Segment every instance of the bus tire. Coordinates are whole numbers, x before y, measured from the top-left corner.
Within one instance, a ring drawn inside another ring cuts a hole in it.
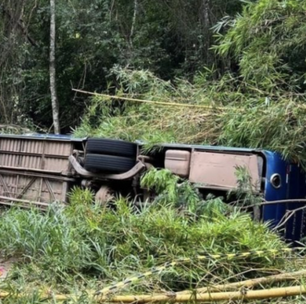
[[[121,140],[106,139],[100,138],[89,138],[87,141],[86,149],[86,153],[90,153],[103,154],[118,156],[134,158],[136,159],[137,151],[137,144]]]
[[[85,158],[84,165],[85,169],[91,172],[96,173],[113,173],[118,174],[126,172],[133,168],[135,166],[136,162],[134,159],[120,156],[107,155],[95,154],[87,154]]]

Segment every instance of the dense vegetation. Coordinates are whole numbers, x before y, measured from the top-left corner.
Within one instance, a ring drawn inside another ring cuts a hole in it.
[[[223,1],[195,0],[186,2],[181,0],[166,1],[162,0],[152,1],[91,0],[86,2],[74,0],[72,1],[56,1],[56,46],[57,88],[60,104],[61,122],[63,131],[70,131],[70,127],[78,125],[88,99],[84,96],[80,96],[71,91],[72,87],[95,91],[107,90],[110,81],[115,80],[110,74],[110,68],[117,64],[135,69],[148,69],[164,79],[173,79],[178,76],[192,78],[195,72],[206,64],[210,66],[216,63],[222,68],[223,64],[210,48],[214,41],[213,34],[210,28],[221,18],[226,15],[232,16],[241,11],[242,4],[239,0]],[[48,131],[52,125],[49,85],[49,30],[50,16],[49,1],[23,0],[2,0],[0,7],[0,51],[1,55],[0,66],[1,74],[0,79],[1,123],[32,123],[36,126]]]
[[[195,190],[187,182],[183,187],[178,187],[176,177],[166,172],[152,172],[142,180],[144,185],[150,188],[153,184],[159,196],[155,203],[136,208],[124,198],[115,199],[113,208],[103,208],[93,200],[93,194],[88,190],[73,189],[70,198],[70,205],[64,210],[52,205],[44,215],[37,210],[26,211],[12,208],[2,213],[0,220],[0,255],[5,258],[14,257],[16,265],[10,272],[8,278],[0,283],[0,290],[8,291],[11,295],[3,303],[40,303],[41,294],[48,298],[52,294],[66,294],[75,299],[75,303],[93,303],[93,293],[111,284],[142,273],[156,266],[183,258],[190,258],[188,262],[182,262],[173,267],[139,280],[116,291],[130,294],[158,292],[173,292],[205,286],[241,281],[246,279],[279,273],[279,269],[288,272],[299,268],[298,260],[293,259],[290,265],[283,264],[290,254],[281,251],[287,246],[275,233],[269,230],[267,224],[254,222],[249,215],[223,203],[221,199],[211,197],[203,200]],[[231,259],[216,259],[198,260],[195,256],[206,254],[239,253],[254,250],[271,250],[277,252]],[[21,299],[17,300],[19,292],[23,295]],[[298,258],[295,253],[291,258]]]
[[[281,152],[284,156],[306,164],[305,141],[306,24],[305,20],[306,0],[259,0],[255,1],[225,0],[180,0],[130,1],[116,0],[64,1],[56,0],[56,81],[62,132],[73,132],[75,136],[93,135],[133,140],[145,140],[147,149],[160,142],[178,142],[267,148]],[[45,295],[55,293],[71,293],[80,298],[70,301],[77,303],[91,303],[91,292],[177,258],[192,258],[201,253],[228,253],[270,249],[279,250],[279,255],[248,256],[240,259],[196,261],[179,264],[147,279],[125,287],[124,292],[134,293],[151,292],[168,292],[236,281],[259,276],[300,269],[305,261],[293,253],[290,262],[286,262],[288,253],[280,253],[286,244],[264,224],[255,222],[239,208],[223,204],[222,198],[210,197],[203,199],[188,182],[182,182],[168,172],[152,170],[142,180],[143,185],[156,191],[158,195],[154,203],[137,208],[124,198],[117,198],[111,208],[103,208],[94,202],[92,193],[75,188],[71,194],[70,205],[66,209],[50,208],[45,214],[32,210],[7,209],[0,212],[0,259],[15,258],[17,262],[8,279],[0,282],[0,289],[12,293],[3,303],[40,303],[39,290]],[[18,133],[20,128],[49,132],[53,130],[49,79],[50,9],[48,0],[1,0],[0,6],[0,127]],[[73,92],[72,88],[105,93],[102,97]],[[257,202],[258,198],[249,194],[245,203]],[[18,299],[17,292],[23,292],[29,295]],[[282,285],[286,283],[271,284],[266,287]]]

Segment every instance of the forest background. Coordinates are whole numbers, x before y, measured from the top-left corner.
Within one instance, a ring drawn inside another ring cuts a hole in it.
[[[41,132],[73,133],[77,136],[93,135],[133,140],[138,139],[150,142],[176,142],[217,144],[271,149],[302,162],[306,159],[304,149],[306,137],[304,131],[306,52],[305,0],[270,0],[250,1],[232,0],[222,1],[200,0],[184,1],[180,0],[134,1],[111,0],[71,1],[2,0],[0,6],[0,122],[5,126],[20,126]],[[93,92],[169,103],[171,107],[120,100],[107,97],[96,97],[74,92],[72,88]],[[196,107],[175,107],[172,103],[189,104]],[[54,111],[58,113],[59,123],[54,123]]]

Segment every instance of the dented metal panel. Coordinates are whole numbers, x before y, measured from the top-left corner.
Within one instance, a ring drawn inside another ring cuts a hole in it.
[[[213,188],[225,190],[228,190],[237,188],[237,177],[235,174],[237,166],[245,167],[248,171],[254,185],[254,190],[260,191],[260,185],[263,162],[260,156],[252,154],[231,154],[207,152],[204,152],[192,151],[189,180],[194,183],[200,184],[199,187],[208,188],[212,189]]]

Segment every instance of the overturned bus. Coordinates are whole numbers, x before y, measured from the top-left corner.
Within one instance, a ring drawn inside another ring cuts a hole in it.
[[[143,153],[143,143],[139,142],[132,143],[125,141],[100,138],[86,138],[80,139],[67,136],[43,135],[0,135],[0,204],[9,205],[17,205],[25,207],[34,205],[45,209],[51,202],[60,202],[64,203],[68,201],[67,194],[74,185],[91,188],[96,194],[96,199],[102,202],[106,202],[113,192],[117,192],[138,197],[143,201],[148,195],[148,191],[140,187],[140,176],[147,170],[152,167],[168,169],[175,174],[192,182],[204,193],[214,192],[223,193],[237,188],[236,167],[245,167],[253,182],[254,189],[263,199],[266,203],[260,207],[260,218],[265,221],[270,221],[272,227],[284,222],[283,226],[286,239],[293,241],[299,240],[304,236],[306,231],[305,227],[304,200],[306,196],[306,182],[305,173],[298,164],[285,161],[278,153],[264,150],[195,145],[173,144],[164,144],[156,149],[154,153]]]

